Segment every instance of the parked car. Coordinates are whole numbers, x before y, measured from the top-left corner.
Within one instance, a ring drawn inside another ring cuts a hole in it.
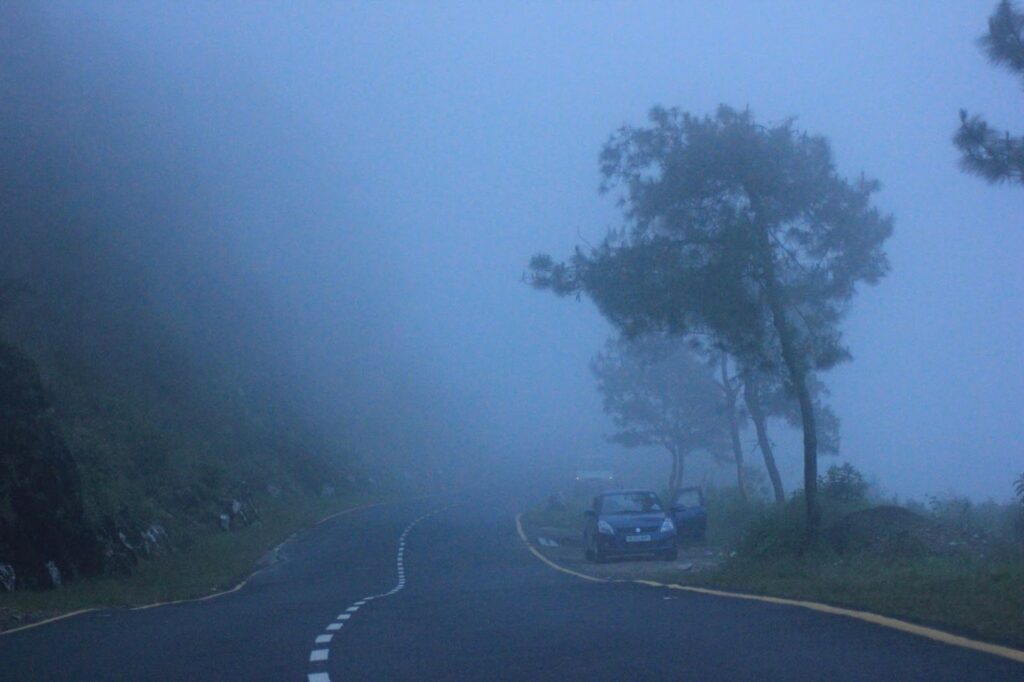
[[[688,540],[703,542],[706,536],[707,516],[701,487],[687,487],[678,490],[671,508],[671,515],[676,527],[677,536],[679,540]]]
[[[675,524],[656,494],[648,490],[617,490],[604,492],[595,496],[591,508],[586,510],[583,537],[586,560],[601,562],[609,558],[642,555],[653,555],[665,560],[675,560],[678,555]]]

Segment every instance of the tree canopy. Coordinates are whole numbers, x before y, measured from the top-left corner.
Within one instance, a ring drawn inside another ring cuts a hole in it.
[[[605,316],[628,337],[655,330],[683,336],[729,353],[742,365],[768,375],[780,375],[799,402],[804,438],[804,479],[809,527],[813,535],[817,525],[817,442],[813,403],[807,380],[809,372],[825,370],[850,357],[838,327],[860,283],[876,283],[889,269],[882,245],[892,232],[892,220],[871,204],[879,183],[862,177],[852,181],[838,175],[827,140],[797,130],[792,119],[770,127],[758,124],[751,113],[721,106],[714,115],[700,117],[676,109],[652,108],[647,127],[624,127],[613,134],[601,153],[602,191],[619,190],[627,225],[590,250],[578,249],[566,263],[542,254],[531,259],[532,284],[559,294],[584,293],[594,301]]]
[[[608,439],[629,447],[657,445],[668,451],[672,458],[672,472],[668,486],[673,490],[681,480],[687,455],[698,450],[717,455],[726,449],[728,439],[719,389],[712,376],[710,367],[695,357],[678,340],[662,337],[646,336],[633,339],[614,339],[607,342],[605,348],[591,361],[591,369],[597,381],[605,412],[610,415],[618,430]]]
[[[961,165],[966,171],[980,176],[992,183],[1008,182],[1024,183],[1024,136],[1013,136],[1007,131],[1000,131],[990,126],[984,118],[961,109],[960,114],[961,124],[954,137],[954,144],[961,152]],[[1024,13],[1017,10],[1009,0],[1002,0],[988,21],[989,31],[978,40],[980,46],[992,64],[1007,69],[1024,82]]]

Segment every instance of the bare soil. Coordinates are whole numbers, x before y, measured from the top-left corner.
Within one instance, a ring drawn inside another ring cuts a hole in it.
[[[680,546],[678,559],[672,562],[646,557],[615,559],[600,564],[587,561],[584,556],[581,538],[575,533],[567,532],[564,528],[536,527],[524,522],[524,530],[532,545],[553,561],[572,570],[597,577],[615,580],[654,579],[663,578],[666,573],[697,573],[718,567],[727,557],[721,548],[705,544],[685,544]],[[557,542],[557,546],[548,546],[541,540]]]

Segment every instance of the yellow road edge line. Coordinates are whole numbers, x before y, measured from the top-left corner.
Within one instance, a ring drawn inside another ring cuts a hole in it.
[[[229,589],[203,596],[129,607],[127,610],[136,611],[183,603],[205,601],[236,592],[243,588],[255,574],[264,569],[260,568],[251,573],[237,585]],[[63,614],[8,630],[0,631],[0,637],[44,625],[90,612],[113,607],[92,607]],[[390,503],[394,501],[381,501],[340,510],[315,522],[310,528],[311,529],[339,516]],[[273,548],[270,552],[275,552],[283,545],[303,531],[299,530]],[[430,496],[426,495],[409,499],[415,500]]]
[[[89,612],[99,610],[95,608],[82,609],[52,617],[44,620],[31,623],[11,629],[0,632],[0,636],[11,634],[61,620],[69,618]]]
[[[589,581],[598,582],[611,582],[606,579],[588,575],[566,568],[550,560],[537,550],[528,539],[522,527],[521,518],[522,514],[517,514],[515,521],[518,533],[520,537],[532,553],[543,562],[558,571],[578,577]]]
[[[972,639],[933,628],[874,613],[829,605],[817,602],[734,592],[675,584],[665,584],[649,580],[638,579],[628,581],[650,587],[673,589],[711,596],[738,599],[804,608],[822,613],[847,617],[933,640],[941,643],[1002,657],[1024,664],[1024,651],[1005,646]],[[530,543],[521,525],[521,513],[516,516],[516,525],[520,536],[532,553],[550,566],[562,572],[596,582],[625,582],[620,580],[605,579],[580,573],[564,567],[544,556]]]
[[[1024,663],[1024,651],[1005,646],[972,639],[937,629],[870,612],[834,606],[817,602],[784,598],[730,592],[719,590],[674,584],[668,584],[666,588],[707,595],[749,600],[803,608],[823,613],[848,617],[903,632],[923,637],[946,644],[990,654]]]

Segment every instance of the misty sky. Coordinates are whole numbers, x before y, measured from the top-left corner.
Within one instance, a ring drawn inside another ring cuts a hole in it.
[[[543,462],[574,462],[595,452],[618,456],[586,363],[611,331],[591,305],[536,292],[520,282],[529,257],[538,250],[565,257],[581,239],[596,242],[621,220],[612,197],[598,196],[597,154],[610,133],[624,123],[639,124],[654,103],[707,114],[720,103],[751,108],[762,123],[798,116],[798,126],[830,138],[841,173],[875,176],[884,185],[877,202],[897,219],[888,248],[893,272],[879,286],[862,291],[844,328],[855,360],[824,377],[842,421],[842,455],[892,491],[918,496],[949,491],[1005,500],[1024,465],[1024,188],[993,187],[960,172],[951,139],[961,106],[1019,131],[1024,94],[1014,77],[989,65],[974,44],[995,2],[489,3],[184,4],[57,4],[28,22],[79,91],[68,97],[81,106],[111,107],[111,120],[130,145],[158,148],[166,158],[185,158],[189,183],[177,183],[183,225],[214,234],[218,258],[233,260],[262,280],[292,341],[295,362],[358,448],[416,449],[531,467]],[[795,438],[778,435],[787,490],[797,485],[800,455]]]

